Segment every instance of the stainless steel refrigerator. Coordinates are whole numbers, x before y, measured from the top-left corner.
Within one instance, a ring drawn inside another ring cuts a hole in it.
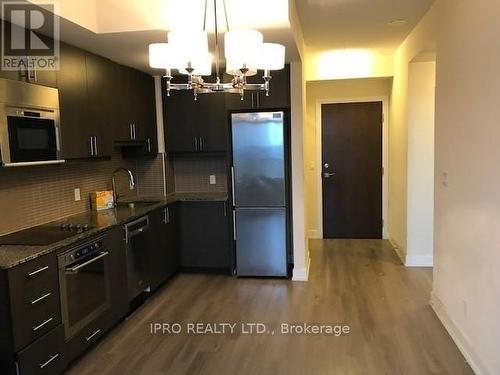
[[[236,272],[238,276],[262,276],[283,277],[287,276],[287,190],[286,155],[284,125],[284,112],[254,112],[250,113],[231,113],[232,147],[232,185],[234,232],[236,251]]]

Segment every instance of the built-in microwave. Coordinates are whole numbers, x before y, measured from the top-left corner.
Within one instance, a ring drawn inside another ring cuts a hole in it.
[[[46,164],[64,163],[60,156],[61,147],[60,140],[58,93],[56,89],[19,82],[11,82],[1,79],[0,84],[0,152],[2,165],[6,167]]]

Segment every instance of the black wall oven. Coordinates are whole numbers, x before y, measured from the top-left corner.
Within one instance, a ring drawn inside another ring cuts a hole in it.
[[[61,297],[61,309],[66,341],[111,309],[111,282],[110,251],[105,248],[104,236],[73,248],[58,257],[59,276]]]

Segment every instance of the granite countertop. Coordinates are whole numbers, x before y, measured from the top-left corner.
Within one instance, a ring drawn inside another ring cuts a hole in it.
[[[134,200],[134,207],[127,206],[127,201],[122,202],[123,204],[113,209],[98,211],[91,211],[70,216],[47,224],[52,225],[59,225],[67,222],[69,223],[88,224],[92,229],[47,246],[2,245],[0,245],[0,269],[8,269],[41,256],[61,249],[92,236],[99,234],[116,226],[120,226],[126,223],[134,220],[168,204],[183,201],[224,201],[228,198],[227,193],[173,193],[163,197],[145,197]]]

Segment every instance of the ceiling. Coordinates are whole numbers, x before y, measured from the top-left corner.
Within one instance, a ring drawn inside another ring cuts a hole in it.
[[[61,40],[109,58],[119,63],[130,66],[152,74],[162,74],[165,72],[149,68],[148,47],[150,43],[167,41],[167,30],[185,27],[202,27],[205,0],[54,0],[56,7],[55,13],[60,16],[60,34]],[[252,0],[250,8],[248,0],[226,0],[229,28],[247,27],[257,29],[263,33],[265,41],[284,44],[287,48],[286,61],[297,61],[298,53],[288,19],[288,0]],[[213,29],[214,9],[213,0],[207,0],[207,29],[210,33],[213,42]],[[226,29],[225,21],[221,15],[224,0],[217,0],[218,26],[223,33]],[[33,3],[44,4],[47,0],[29,0]]]
[[[374,49],[383,54],[392,54],[431,6],[434,0],[296,0],[296,5],[303,31],[307,51],[320,51],[340,49]],[[391,21],[405,20],[391,25]]]

